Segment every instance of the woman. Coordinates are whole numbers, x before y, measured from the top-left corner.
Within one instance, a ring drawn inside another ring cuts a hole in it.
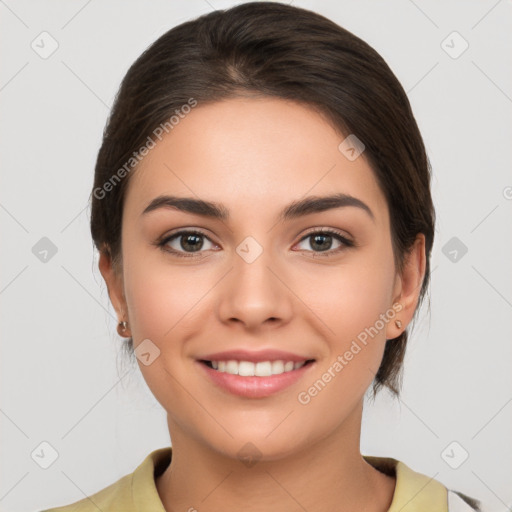
[[[430,164],[405,92],[383,59],[365,42],[322,16],[306,10],[276,3],[254,2],[209,14],[170,29],[140,56],[125,76],[106,128],[96,164],[90,232],[100,253],[99,266],[119,318],[118,331],[137,360],[148,386],[166,411],[172,446],[152,452],[133,473],[80,502],[53,510],[194,511],[247,510],[423,511],[478,510],[478,503],[396,460],[362,455],[359,447],[364,394],[370,386],[375,394],[384,386],[398,396],[408,330],[428,287],[435,218],[430,189]]]

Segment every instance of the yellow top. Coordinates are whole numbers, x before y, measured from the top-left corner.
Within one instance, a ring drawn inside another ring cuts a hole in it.
[[[114,483],[92,495],[69,505],[45,510],[40,512],[96,512],[100,510],[104,512],[166,512],[160,499],[155,482],[155,475],[161,474],[170,463],[172,451],[170,446],[152,451],[132,473],[124,476]],[[388,512],[425,512],[474,511],[461,498],[434,479],[414,471],[397,459],[369,456],[364,456],[365,460],[373,466],[386,474],[390,474],[396,476],[396,484],[392,502]]]

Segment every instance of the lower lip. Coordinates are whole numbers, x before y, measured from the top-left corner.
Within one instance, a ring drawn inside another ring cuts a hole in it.
[[[196,361],[213,381],[213,382],[225,390],[235,395],[252,398],[265,398],[286,388],[297,382],[315,363],[309,363],[296,370],[285,372],[281,374],[264,377],[251,376],[247,377],[217,371],[203,363]]]

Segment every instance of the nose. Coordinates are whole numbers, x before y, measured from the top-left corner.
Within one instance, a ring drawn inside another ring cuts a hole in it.
[[[245,331],[253,331],[281,326],[289,322],[292,316],[293,306],[293,294],[289,287],[285,273],[281,265],[272,256],[270,251],[264,251],[254,261],[246,260],[238,254],[234,254],[232,267],[221,283],[218,290],[219,296],[217,313],[222,323],[239,324]]]

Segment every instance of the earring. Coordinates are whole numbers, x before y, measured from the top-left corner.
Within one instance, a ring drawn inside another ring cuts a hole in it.
[[[402,326],[402,322],[399,320],[395,320],[395,323],[396,327],[400,329]]]
[[[128,324],[126,321],[122,321],[118,323],[117,329],[118,333],[120,336],[124,336],[124,332],[127,330]]]

